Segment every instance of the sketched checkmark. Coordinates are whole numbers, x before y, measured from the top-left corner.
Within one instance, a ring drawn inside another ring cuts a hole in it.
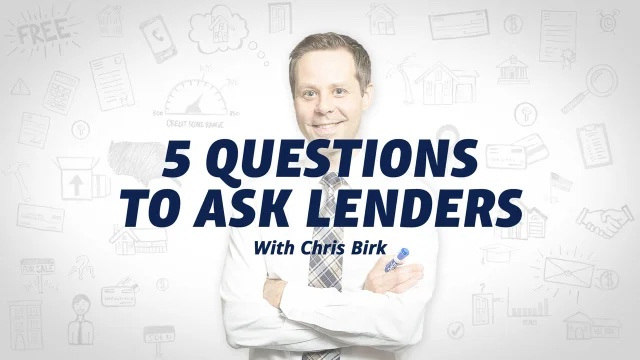
[[[448,328],[449,336],[454,339],[458,339],[462,337],[464,334],[464,327],[463,323],[455,322],[450,324]]]
[[[453,336],[457,335],[460,331],[461,327],[458,325],[457,324],[455,329],[451,329],[451,332]]]

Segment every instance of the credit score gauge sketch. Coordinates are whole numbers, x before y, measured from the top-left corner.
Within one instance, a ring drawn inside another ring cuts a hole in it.
[[[225,115],[228,113],[225,101],[217,87],[210,83],[203,80],[195,79],[186,80],[176,85],[169,94],[165,106],[165,114],[170,115]]]

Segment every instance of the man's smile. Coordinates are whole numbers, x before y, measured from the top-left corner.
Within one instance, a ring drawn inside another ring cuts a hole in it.
[[[335,133],[337,129],[340,125],[341,124],[347,120],[334,120],[334,121],[318,123],[316,124],[311,124],[315,133],[319,135],[325,135],[323,136],[329,135]]]

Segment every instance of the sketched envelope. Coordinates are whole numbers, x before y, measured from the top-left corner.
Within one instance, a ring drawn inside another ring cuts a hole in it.
[[[580,262],[555,258],[547,258],[545,262],[544,273],[544,281],[558,283],[568,285],[584,287],[591,287],[595,265]]]

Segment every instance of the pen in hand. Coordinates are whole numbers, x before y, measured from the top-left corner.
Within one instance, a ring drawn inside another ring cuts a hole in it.
[[[385,268],[385,272],[388,272],[394,270],[399,264],[399,263],[409,255],[409,250],[406,248],[402,248],[396,256],[395,258],[394,258],[386,264]]]

